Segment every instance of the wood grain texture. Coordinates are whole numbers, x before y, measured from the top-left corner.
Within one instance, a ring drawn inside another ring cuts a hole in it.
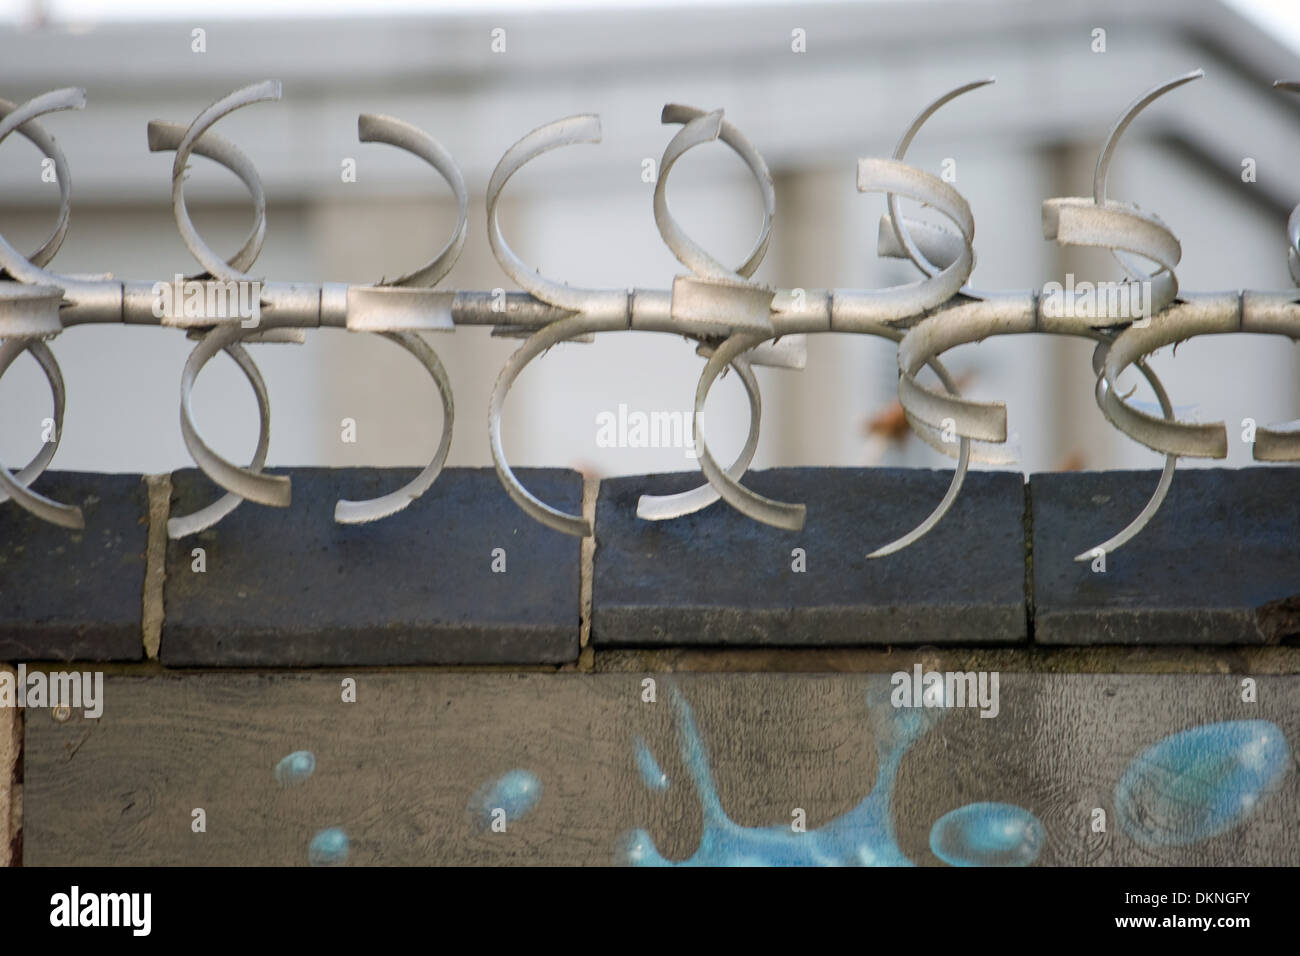
[[[868,690],[888,686],[888,676],[861,674],[502,674],[312,673],[109,676],[102,719],[55,722],[48,712],[30,712],[26,724],[24,862],[38,864],[306,864],[310,837],[325,827],[343,827],[351,840],[349,864],[617,864],[624,833],[645,827],[665,857],[682,860],[697,850],[703,827],[701,809],[679,748],[672,694],[679,693],[693,711],[724,809],[742,827],[789,826],[793,807],[805,809],[809,832],[849,811],[871,791],[877,770],[876,738],[890,718],[866,706]],[[1260,676],[1258,704],[1241,703],[1237,676],[1001,674],[1000,716],[984,720],[976,710],[949,710],[903,755],[894,790],[893,818],[899,848],[918,865],[939,865],[928,844],[932,823],[952,809],[977,801],[1012,803],[1036,814],[1048,834],[1038,864],[1300,865],[1300,776],[1293,767],[1240,826],[1189,846],[1148,849],[1121,832],[1115,812],[1115,786],[1135,755],[1168,734],[1213,721],[1255,719],[1274,721],[1294,748],[1300,740],[1300,676]],[[482,830],[469,806],[479,788],[514,768],[534,772],[544,788],[537,807],[498,834]],[[272,776],[277,760],[304,748],[315,753],[315,773],[299,786],[284,788]],[[662,793],[644,786],[634,756],[641,737],[671,782]],[[340,701],[340,679],[357,677],[357,703]],[[1090,812],[1100,806],[1108,815],[1107,833],[1090,832]],[[191,810],[207,811],[207,832],[191,832]],[[641,701],[642,679],[657,681],[657,703]]]

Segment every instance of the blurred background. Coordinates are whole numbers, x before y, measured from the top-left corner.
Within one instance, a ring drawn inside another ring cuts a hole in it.
[[[756,278],[779,287],[881,287],[915,279],[910,263],[876,258],[876,231],[885,198],[855,192],[856,158],[889,155],[915,113],[948,88],[991,75],[998,81],[945,106],[920,133],[907,159],[937,175],[947,166],[976,215],[977,289],[1028,289],[1073,273],[1079,281],[1122,277],[1108,254],[1066,250],[1041,238],[1040,200],[1090,194],[1097,153],[1112,122],[1147,87],[1199,67],[1207,77],[1161,99],[1128,131],[1113,163],[1108,194],[1159,214],[1183,242],[1182,289],[1287,289],[1285,219],[1300,197],[1300,98],[1272,90],[1274,79],[1300,79],[1300,4],[1232,0],[794,3],[334,2],[106,3],[0,0],[0,96],[19,102],[54,87],[85,86],[89,106],[40,121],[66,149],[74,184],[71,229],[53,270],[155,280],[198,271],[176,232],[170,209],[171,154],[146,151],[146,122],[156,118],[187,123],[212,100],[259,79],[282,79],[284,100],[245,108],[217,125],[257,163],[269,197],[268,237],[253,274],[275,280],[371,282],[410,270],[440,249],[456,218],[448,189],[433,170],[398,149],[356,142],[356,115],[379,111],[415,123],[441,141],[462,165],[472,196],[468,245],[443,288],[512,288],[487,246],[482,191],[501,153],[530,129],[575,112],[600,113],[604,142],[552,152],[529,165],[507,186],[502,223],[512,247],[547,275],[579,286],[667,288],[682,269],[659,239],[643,170],[678,129],[658,124],[665,102],[723,109],[770,163],[779,197],[772,246]],[[435,386],[409,356],[378,337],[329,330],[308,333],[306,344],[253,346],[272,396],[271,465],[420,465],[431,455],[442,422]],[[684,448],[601,447],[601,414],[690,411],[702,361],[680,337],[623,332],[555,349],[524,371],[506,407],[504,438],[513,465],[570,465],[603,475],[695,469]],[[192,344],[174,330],[82,326],[53,342],[69,391],[65,434],[54,468],[157,472],[189,464],[177,421],[180,372]],[[871,337],[810,336],[806,371],[762,369],[763,435],[755,465],[950,465],[898,426],[894,345]],[[1094,404],[1088,341],[1022,335],[958,348],[944,358],[972,398],[1004,400],[1023,471],[1159,466],[1161,458],[1109,428]],[[1211,336],[1162,352],[1154,362],[1183,418],[1267,423],[1300,417],[1300,352],[1284,337]],[[669,192],[674,213],[695,240],[723,261],[740,263],[760,226],[758,192],[741,160],[720,145],[690,151],[675,171]],[[517,341],[468,329],[428,336],[451,374],[458,409],[450,465],[490,465],[485,416],[491,384]],[[0,144],[0,231],[23,251],[39,246],[55,220],[58,187],[40,180],[40,153],[21,136]],[[217,451],[243,463],[256,445],[256,402],[233,362],[208,367],[194,391],[199,425]],[[242,185],[224,169],[196,156],[186,193],[196,225],[211,246],[227,255],[241,243],[252,216]],[[0,382],[0,459],[12,467],[34,454],[51,399],[35,362],[25,355]],[[749,413],[734,375],[714,389],[704,424],[719,459],[740,449]],[[1228,466],[1251,464],[1249,445],[1231,441]],[[342,419],[356,421],[356,443],[343,442]]]

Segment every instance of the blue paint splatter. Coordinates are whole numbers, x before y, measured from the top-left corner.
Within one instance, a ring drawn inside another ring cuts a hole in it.
[[[1261,799],[1278,787],[1289,768],[1292,753],[1282,731],[1275,723],[1262,720],[1240,720],[1203,725],[1167,736],[1144,751],[1128,766],[1115,790],[1115,807],[1121,829],[1135,841],[1149,847],[1187,846],[1226,832],[1250,816]]]
[[[471,802],[471,808],[484,828],[491,827],[495,810],[503,810],[507,821],[513,822],[523,817],[535,808],[542,795],[542,783],[536,775],[520,768],[509,771],[477,792]]]
[[[1045,840],[1044,827],[1035,815],[1017,806],[1001,803],[982,802],[965,805],[944,815],[933,825],[930,836],[930,847],[935,856],[952,866],[1028,866],[1037,859]]]
[[[637,737],[635,742],[636,746],[636,761],[638,769],[643,781],[648,788],[657,791],[666,791],[669,786],[669,780],[658,764],[642,737]]]
[[[291,753],[278,762],[274,769],[275,780],[283,786],[293,786],[303,783],[313,774],[315,767],[315,757],[311,751],[302,750]]]
[[[345,863],[349,852],[349,840],[344,830],[340,828],[328,828],[317,832],[310,841],[308,852],[309,863],[313,866],[332,866]]]
[[[869,795],[852,810],[820,827],[800,834],[786,825],[753,828],[738,825],[727,816],[718,796],[709,765],[709,759],[689,705],[676,690],[672,694],[682,760],[695,787],[703,815],[703,831],[700,844],[693,856],[676,863],[659,854],[649,833],[639,828],[624,835],[619,850],[624,860],[636,866],[680,866],[913,865],[898,846],[893,828],[891,807],[894,783],[904,754],[944,713],[940,710],[895,709],[890,705],[888,679],[875,679],[868,685],[867,704],[876,726],[878,769],[875,784]]]

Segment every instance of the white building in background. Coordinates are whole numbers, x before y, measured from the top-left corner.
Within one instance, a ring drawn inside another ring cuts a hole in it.
[[[657,160],[675,128],[658,124],[664,102],[719,108],[758,146],[775,174],[778,202],[772,247],[756,278],[781,287],[874,287],[911,280],[911,266],[874,255],[883,198],[855,192],[856,158],[889,153],[917,110],[950,87],[993,74],[998,82],[947,105],[924,128],[907,159],[935,173],[947,167],[975,212],[978,289],[1041,287],[1047,280],[1118,278],[1110,257],[1065,250],[1041,239],[1041,199],[1090,193],[1097,151],[1112,121],[1147,87],[1200,66],[1207,77],[1160,100],[1127,133],[1112,168],[1109,194],[1160,214],[1183,242],[1183,289],[1287,288],[1285,219],[1300,197],[1300,99],[1273,91],[1273,79],[1300,77],[1297,55],[1217,0],[1084,3],[959,2],[463,13],[391,19],[177,21],[0,29],[0,96],[16,101],[55,87],[85,86],[89,107],[42,120],[67,151],[73,178],[72,231],[53,269],[155,279],[195,270],[170,218],[170,153],[149,154],[144,129],[152,118],[186,122],[224,93],[269,76],[284,80],[284,100],[240,110],[216,127],[256,160],[270,200],[268,239],[254,274],[266,278],[365,282],[398,274],[430,257],[454,221],[454,206],[434,173],[408,154],[355,139],[359,112],[387,112],[428,130],[458,158],[474,196],[466,251],[444,288],[510,287],[487,247],[481,193],[500,154],[527,131],[566,114],[599,112],[605,141],[547,154],[510,182],[503,222],[514,248],[550,276],[583,286],[667,288],[680,268],[655,232],[645,160]],[[303,345],[255,346],[273,401],[270,464],[418,464],[427,458],[440,426],[436,390],[410,358],[376,337],[319,330]],[[694,468],[682,448],[600,441],[600,424],[613,412],[688,412],[702,361],[681,338],[622,332],[558,349],[526,370],[507,405],[505,444],[515,465],[580,465],[607,474]],[[181,368],[192,344],[174,330],[79,327],[53,342],[67,379],[68,414],[56,468],[154,472],[188,464],[176,415]],[[880,447],[866,425],[892,402],[896,381],[893,345],[876,339],[831,334],[810,339],[806,371],[763,370],[764,436],[755,464],[859,464],[874,460],[946,467],[948,463],[916,440]],[[1005,400],[1027,472],[1065,467],[1157,467],[1161,459],[1107,426],[1093,403],[1089,342],[1005,338],[952,351],[944,360],[974,398]],[[1154,362],[1175,401],[1207,419],[1279,421],[1300,417],[1300,353],[1284,340],[1211,336]],[[745,257],[760,222],[756,194],[741,161],[721,146],[692,151],[673,176],[671,206],[691,235],[725,261]],[[458,410],[450,464],[487,465],[486,396],[515,341],[462,330],[430,338],[452,375]],[[0,146],[0,229],[18,248],[36,248],[52,223],[58,190],[38,177],[39,152],[17,136]],[[256,444],[256,403],[233,364],[212,363],[195,390],[199,425],[221,453],[247,458]],[[36,365],[26,358],[0,382],[0,461],[24,463],[37,447],[49,396]],[[188,192],[198,227],[214,249],[234,251],[250,220],[241,185],[214,165],[196,158]],[[721,459],[740,447],[748,409],[738,382],[718,386],[706,418],[711,447]],[[1249,446],[1233,444],[1227,465],[1250,464]],[[357,442],[341,442],[342,419],[356,421]]]

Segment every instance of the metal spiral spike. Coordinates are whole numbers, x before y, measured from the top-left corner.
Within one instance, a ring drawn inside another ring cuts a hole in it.
[[[1133,437],[1139,437],[1118,423],[1140,413],[1126,406],[1115,391],[1115,375],[1124,365],[1137,363],[1159,398],[1165,421],[1142,416],[1158,428],[1174,428],[1172,405],[1154,372],[1140,359],[1146,350],[1132,350],[1133,336],[1156,336],[1167,327],[1163,316],[1118,333],[1114,316],[1060,318],[1045,311],[1038,296],[1026,298],[1000,294],[973,293],[980,299],[957,305],[919,323],[903,337],[898,354],[900,370],[899,397],[911,420],[934,429],[946,420],[958,436],[1000,443],[1006,441],[1006,407],[1001,402],[976,402],[937,392],[920,384],[914,376],[927,361],[958,345],[976,342],[993,335],[1041,332],[1082,336],[1099,342],[1093,361],[1098,378],[1095,396],[1106,417]],[[1091,198],[1050,199],[1043,202],[1044,236],[1064,244],[1109,248],[1132,278],[1153,283],[1152,308],[1176,312],[1177,283],[1173,270],[1182,254],[1177,240],[1161,221],[1131,205],[1107,200],[1105,187],[1110,161],[1121,134],[1141,110],[1159,96],[1201,75],[1200,70],[1154,88],[1130,104],[1112,129],[1100,153]],[[1137,534],[1157,510],[1169,488],[1176,456],[1171,453],[1151,501],[1125,529],[1097,547],[1077,555],[1076,560],[1089,560],[1098,549],[1113,551]],[[1140,270],[1129,254],[1137,254],[1155,261],[1159,267],[1153,274]],[[908,248],[905,233],[897,239],[899,247]]]
[[[1120,137],[1139,112],[1163,94],[1205,75],[1200,69],[1154,87],[1133,102],[1112,128],[1099,157],[1094,175],[1093,216],[1101,215],[1100,222],[1092,225],[1077,221],[1086,216],[1085,206],[1059,206],[1050,236],[1048,204],[1044,204],[1044,236],[1083,245],[1105,244],[1132,280],[1151,283],[1151,310],[1161,314],[1149,323],[1140,321],[1104,342],[1094,351],[1094,372],[1099,374],[1094,397],[1108,421],[1134,439],[1167,455],[1157,486],[1144,508],[1122,531],[1106,541],[1075,556],[1077,562],[1089,561],[1097,552],[1112,552],[1136,536],[1151,521],[1168,494],[1179,454],[1211,454],[1215,457],[1226,457],[1226,432],[1223,427],[1190,425],[1177,422],[1170,401],[1160,381],[1141,357],[1152,348],[1132,353],[1135,343],[1152,341],[1148,334],[1155,330],[1155,339],[1163,338],[1170,323],[1186,306],[1174,304],[1178,289],[1174,268],[1181,257],[1181,245],[1156,216],[1144,216],[1134,207],[1125,207],[1107,200],[1106,187],[1109,165]],[[1118,375],[1129,364],[1136,364],[1155,392],[1164,417],[1161,421],[1128,406],[1116,390]],[[1136,253],[1160,265],[1154,273],[1147,273],[1126,253]],[[1194,436],[1191,442],[1163,440],[1179,436]]]
[[[430,488],[443,468],[450,449],[454,422],[454,401],[450,380],[434,349],[416,331],[403,329],[393,320],[393,310],[375,309],[377,315],[348,309],[348,329],[373,331],[403,348],[420,362],[437,387],[442,411],[442,433],[433,456],[421,471],[403,487],[373,499],[357,501],[341,499],[335,505],[335,521],[342,524],[361,524],[393,515],[403,510]],[[461,171],[452,156],[440,143],[413,125],[389,116],[364,114],[359,117],[358,136],[361,141],[391,145],[411,153],[429,163],[451,187],[457,203],[457,222],[447,242],[425,265],[403,276],[380,285],[388,288],[365,295],[391,298],[395,290],[432,287],[450,272],[462,251],[468,231],[468,194]],[[444,293],[438,301],[449,319],[452,293]]]
[[[286,508],[292,499],[290,478],[262,473],[269,444],[270,415],[269,398],[259,370],[240,342],[259,336],[259,329],[246,329],[238,322],[210,325],[187,360],[181,379],[180,421],[183,440],[197,466],[228,494],[194,513],[170,518],[167,531],[174,540],[205,529],[223,518],[244,500]],[[266,197],[254,163],[233,144],[210,131],[212,124],[242,106],[281,98],[280,82],[269,80],[234,91],[203,110],[187,128],[158,120],[148,124],[148,144],[151,151],[175,150],[172,171],[172,204],[175,221],[185,245],[206,271],[194,280],[219,279],[225,282],[256,282],[248,273],[261,250],[266,230]],[[217,352],[226,350],[252,384],[259,409],[259,439],[249,467],[237,467],[216,453],[201,437],[192,414],[192,388],[201,369]],[[233,172],[247,186],[254,208],[254,225],[242,247],[224,261],[205,242],[192,224],[183,194],[189,157],[194,153],[208,157]]]
[[[907,147],[926,119],[953,97],[990,81],[981,81],[945,94],[922,111],[903,136],[893,160],[860,160],[858,184],[859,191],[887,191],[892,213],[882,221],[882,237],[886,224],[894,228],[899,248],[910,249],[925,264],[917,263],[927,276],[915,284],[884,290],[833,294],[824,331],[844,331],[875,335],[898,342],[903,334],[886,323],[907,319],[951,299],[962,287],[974,263],[973,242],[974,222],[965,200],[945,182],[901,162]],[[805,504],[782,502],[754,493],[740,484],[739,477],[721,469],[708,453],[699,431],[699,420],[710,387],[729,358],[738,357],[772,337],[773,331],[742,329],[721,345],[702,375],[696,395],[696,445],[705,474],[729,504],[758,521],[794,531],[803,527],[806,517]],[[969,440],[963,437],[955,456],[958,460],[952,483],[938,507],[913,530],[871,552],[867,557],[883,557],[912,544],[936,525],[956,498],[972,455]],[[896,195],[900,193],[934,206],[950,218],[959,229],[956,235],[915,221],[907,224],[923,231],[930,256],[943,262],[938,267],[918,248],[896,213]],[[921,422],[913,422],[920,436],[929,443],[953,455]],[[939,362],[930,362],[946,388],[957,395],[956,384]],[[697,257],[691,261],[703,268],[714,268],[717,263]],[[765,248],[770,224],[766,219],[759,249]],[[691,144],[708,141],[698,133]],[[882,243],[882,251],[894,249]]]
[[[568,514],[541,501],[521,483],[507,462],[501,436],[501,417],[508,392],[522,370],[533,360],[558,343],[589,339],[594,333],[630,329],[633,294],[625,290],[578,289],[547,278],[527,266],[507,244],[498,223],[498,202],[504,185],[523,165],[548,151],[571,144],[600,142],[599,117],[586,114],[563,119],[535,129],[506,151],[494,171],[487,190],[488,239],[501,267],[514,281],[543,302],[572,313],[531,334],[503,367],[489,399],[489,442],[497,473],[511,498],[533,518],[553,529],[579,536],[591,535],[590,523],[580,515]],[[707,485],[674,496],[643,496],[638,505],[638,515],[648,520],[661,520],[697,511],[717,500],[718,494]],[[748,441],[730,471],[742,475],[756,449],[761,408],[757,383],[746,361],[735,364],[750,397],[751,420]],[[689,122],[700,112],[687,107],[666,107],[665,122]],[[682,254],[691,257],[701,253],[678,229],[673,241]],[[755,269],[767,245],[765,236],[742,268]],[[675,322],[671,331],[693,335],[688,323]],[[661,168],[660,185],[661,189],[666,169]],[[761,162],[751,147],[750,156]],[[662,203],[663,213],[667,215],[666,201]],[[705,342],[705,334],[694,335]]]
[[[64,302],[66,279],[45,269],[63,243],[70,219],[71,177],[66,157],[55,141],[35,120],[51,112],[83,109],[86,101],[84,89],[69,88],[48,92],[19,105],[0,98],[0,142],[16,131],[28,139],[53,163],[60,196],[58,218],[48,238],[29,256],[23,256],[0,234],[0,265],[8,279],[0,282],[0,378],[22,352],[29,351],[41,367],[50,386],[54,407],[53,434],[32,460],[15,474],[0,466],[0,501],[11,499],[38,518],[74,530],[84,529],[84,515],[79,507],[60,503],[29,489],[48,466],[62,438],[66,394],[59,364],[44,341],[62,332],[60,309]]]
[[[370,500],[336,502],[334,520],[351,525],[397,514],[428,490],[446,463],[454,421],[453,394],[446,370],[421,334],[474,323],[525,341],[503,366],[489,401],[489,442],[498,475],[510,496],[535,520],[570,534],[591,534],[587,520],[546,505],[524,488],[505,461],[500,419],[509,389],[527,364],[558,342],[591,340],[597,332],[631,330],[683,335],[706,361],[696,387],[693,426],[696,455],[707,483],[678,495],[640,497],[638,516],[657,521],[699,511],[720,499],[760,522],[791,529],[804,526],[806,507],[759,496],[741,484],[757,450],[762,404],[753,365],[803,368],[807,334],[844,332],[879,336],[897,343],[899,399],[908,422],[921,440],[958,461],[947,494],[919,526],[868,556],[894,554],[933,529],[956,499],[971,461],[1006,461],[1006,405],[963,398],[939,359],[949,349],[996,335],[1041,333],[1093,340],[1094,399],[1108,421],[1131,438],[1165,455],[1165,466],[1151,500],[1121,532],[1075,558],[1081,561],[1124,545],[1146,526],[1167,495],[1179,456],[1225,457],[1226,425],[1182,422],[1147,358],[1158,349],[1202,334],[1275,334],[1300,342],[1300,291],[1182,293],[1175,272],[1183,250],[1159,217],[1107,196],[1108,171],[1120,138],[1139,113],[1160,96],[1203,75],[1197,70],[1146,91],[1121,114],[1099,151],[1091,197],[1052,198],[1043,203],[1043,235],[1062,244],[1110,249],[1129,279],[1152,290],[1140,317],[1109,309],[1078,315],[1053,308],[1048,292],[979,292],[968,283],[975,264],[974,217],[964,197],[946,181],[907,164],[906,152],[928,119],[947,102],[992,82],[989,78],[957,87],[926,105],[904,132],[890,158],[858,160],[857,189],[884,193],[889,210],[879,223],[879,254],[911,261],[921,278],[886,289],[771,289],[754,278],[770,242],[776,205],[772,175],[756,147],[719,111],[669,104],[660,119],[679,128],[665,147],[653,195],[654,220],[665,243],[685,269],[668,290],[576,288],[537,273],[508,247],[497,218],[504,185],[529,161],[563,145],[600,142],[600,120],[588,113],[536,128],[506,151],[493,172],[486,194],[489,245],[504,270],[527,293],[434,290],[454,266],[466,241],[469,196],[451,153],[421,130],[389,115],[361,114],[358,139],[403,148],[433,166],[454,192],[458,216],[451,235],[431,259],[408,273],[374,284],[264,282],[250,275],[266,237],[266,195],[253,162],[211,127],[241,106],[280,98],[279,82],[255,83],[215,101],[186,126],[158,121],[149,125],[149,149],[174,151],[171,201],[179,233],[203,271],[185,280],[185,305],[159,290],[165,283],[55,273],[48,267],[69,229],[71,182],[66,156],[36,122],[47,113],[84,107],[84,91],[68,88],[47,93],[19,105],[0,99],[0,142],[16,131],[34,143],[53,166],[61,200],[55,225],[39,248],[26,257],[0,237],[0,377],[27,351],[44,372],[54,402],[53,433],[28,464],[14,473],[0,466],[0,502],[10,499],[45,520],[80,529],[81,509],[50,500],[32,489],[57,452],[66,405],[65,381],[47,341],[67,328],[91,322],[177,327],[198,341],[181,374],[181,432],[194,461],[226,494],[193,514],[171,517],[168,533],[177,538],[211,526],[246,499],[279,507],[291,502],[289,478],[264,474],[271,422],[267,387],[244,344],[304,340],[305,329],[326,327],[381,335],[415,357],[436,384],[444,427],[431,461],[407,485]],[[667,192],[672,169],[689,150],[720,140],[744,161],[759,188],[762,222],[752,249],[736,269],[729,268],[687,235],[670,211]],[[258,404],[259,436],[252,462],[242,468],[218,456],[200,436],[191,410],[193,385],[207,362],[224,350],[251,384]],[[234,173],[247,188],[254,211],[252,226],[238,250],[224,260],[197,234],[184,199],[186,172],[194,154],[211,159]],[[724,469],[709,451],[700,424],[710,389],[727,368],[735,368],[749,399],[749,430],[738,458]],[[1300,461],[1300,431],[1274,425],[1257,429],[1252,454],[1260,461]],[[190,284],[205,302],[243,282],[258,290],[252,324],[221,306],[191,310]],[[1146,378],[1159,401],[1160,417],[1145,412],[1118,390],[1118,379],[1132,366]],[[1287,222],[1288,266],[1300,286],[1300,211],[1298,205]],[[922,223],[899,215],[899,197],[930,205],[947,223]],[[925,366],[937,373],[938,387],[917,380]],[[1300,83],[1278,82],[1283,92],[1300,92]]]
[[[640,496],[637,515],[656,521],[698,511],[722,498],[744,511],[752,494],[739,484],[757,449],[761,417],[761,394],[745,353],[775,337],[771,335],[732,337],[720,343],[707,337],[719,312],[725,315],[731,328],[772,330],[768,316],[775,293],[751,280],[767,252],[775,209],[775,193],[771,173],[758,150],[719,110],[710,112],[679,104],[666,104],[661,114],[661,123],[682,125],[667,145],[660,162],[653,203],[654,219],[662,239],[679,261],[693,273],[674,280],[670,310],[671,318],[687,330],[698,329],[708,343],[699,350],[708,359],[697,389],[693,421],[693,447],[708,484],[675,496]],[[724,266],[685,233],[672,214],[667,199],[668,176],[678,159],[690,148],[720,139],[744,161],[760,191],[762,223],[752,251],[734,271]],[[700,421],[709,386],[727,367],[736,368],[750,401],[750,428],[738,458],[723,470],[706,447]],[[790,336],[797,356],[807,357],[803,336]]]

